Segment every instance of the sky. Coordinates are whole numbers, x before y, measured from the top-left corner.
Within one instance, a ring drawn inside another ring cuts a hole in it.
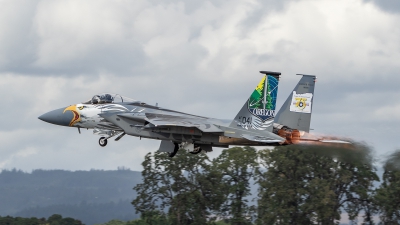
[[[400,148],[400,25],[400,2],[396,0],[221,0],[207,1],[155,0],[116,1],[0,0],[0,93],[2,101],[0,115],[0,169],[16,168],[26,171],[37,169],[64,169],[68,170],[115,169],[120,166],[141,170],[141,163],[147,153],[158,149],[159,141],[126,136],[117,142],[111,140],[104,149],[98,145],[98,137],[88,129],[79,134],[77,129],[52,125],[36,118],[51,110],[86,101],[96,94],[104,92],[118,93],[150,104],[198,115],[224,119],[233,119],[262,77],[260,70],[278,71],[282,73],[278,94],[278,106],[282,105],[300,78],[297,73],[317,75],[318,79],[315,91],[311,127],[313,132],[352,138],[370,145],[378,157],[383,157]],[[216,147],[210,156],[215,157],[223,150]]]

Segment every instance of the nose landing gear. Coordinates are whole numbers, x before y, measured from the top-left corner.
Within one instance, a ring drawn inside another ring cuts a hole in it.
[[[113,137],[119,134],[120,134],[115,140],[116,141],[120,140],[125,134],[125,132],[124,132],[121,134],[120,133],[122,132],[114,132],[114,133],[107,137],[101,137],[99,140],[99,144],[101,147],[105,147],[106,146],[108,141],[107,141],[108,139]]]
[[[101,137],[99,140],[99,145],[103,147],[105,147],[107,144],[107,139],[105,137]]]

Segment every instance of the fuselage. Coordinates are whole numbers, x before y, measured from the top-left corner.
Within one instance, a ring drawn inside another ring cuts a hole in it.
[[[108,137],[123,133],[136,137],[163,140],[170,140],[174,142],[188,142],[196,144],[206,144],[218,147],[226,147],[230,145],[271,145],[264,143],[259,143],[241,138],[223,135],[226,132],[234,133],[233,129],[228,127],[232,120],[209,118],[185,113],[150,105],[144,103],[139,101],[134,102],[110,103],[99,104],[85,103],[80,103],[52,111],[42,115],[39,119],[58,125],[87,129],[93,129],[93,133],[101,136]],[[167,126],[160,126],[149,124],[146,120],[146,115],[155,115],[155,121],[158,115],[162,115],[164,121],[170,117],[175,119],[180,117],[185,120],[185,123],[190,123],[193,127],[174,126],[173,122]],[[210,133],[202,132],[196,128],[196,119],[202,120],[221,128],[224,132],[216,133]]]
[[[101,136],[99,143],[102,147],[106,146],[109,138],[115,137],[116,142],[126,134],[137,137],[161,140],[159,151],[169,152],[172,158],[179,149],[185,149],[192,153],[196,154],[202,151],[212,151],[212,146],[225,147],[232,145],[269,146],[297,144],[303,141],[317,143],[322,143],[326,140],[311,137],[301,138],[310,131],[310,125],[316,76],[303,74],[300,80],[276,114],[276,106],[277,92],[280,76],[280,72],[260,71],[264,76],[232,120],[218,119],[194,115],[167,109],[151,105],[122,96],[118,94],[106,93],[95,95],[88,101],[51,111],[42,115],[39,119],[53,124],[71,127],[93,129],[93,133]]]

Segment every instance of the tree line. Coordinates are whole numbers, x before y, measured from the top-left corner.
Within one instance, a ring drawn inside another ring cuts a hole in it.
[[[143,163],[142,182],[133,187],[137,195],[132,203],[137,212],[141,214],[140,224],[163,224],[186,225],[219,224],[241,225],[292,224],[338,224],[345,214],[349,220],[355,222],[362,220],[362,224],[400,224],[400,152],[393,153],[384,164],[384,172],[381,182],[374,165],[374,158],[369,148],[363,144],[347,148],[337,148],[318,146],[287,146],[257,151],[250,147],[236,147],[223,150],[218,157],[211,159],[205,154],[193,155],[182,150],[173,158],[164,153],[156,152],[147,154]],[[251,193],[251,188],[255,183],[258,188],[256,193]]]
[[[0,225],[83,225],[81,221],[68,217],[64,218],[60,215],[58,214],[54,214],[47,219],[46,218],[42,218],[30,217],[32,218],[13,217],[9,216],[3,217],[0,216]]]

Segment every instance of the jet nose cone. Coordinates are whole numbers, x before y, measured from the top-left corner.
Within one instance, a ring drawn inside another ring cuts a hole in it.
[[[64,126],[69,126],[70,123],[73,118],[73,114],[71,111],[67,111],[64,113],[63,113],[65,108],[60,108],[46,113],[38,117],[38,119],[52,124]]]

